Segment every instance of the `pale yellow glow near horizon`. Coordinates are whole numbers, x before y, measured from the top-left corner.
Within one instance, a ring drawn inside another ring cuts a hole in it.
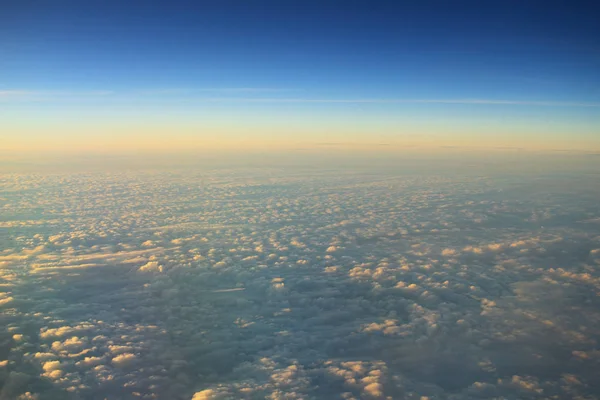
[[[165,121],[160,123],[104,123],[90,124],[85,127],[78,123],[51,124],[45,127],[39,122],[0,127],[0,150],[24,152],[119,152],[128,151],[169,152],[203,150],[222,151],[268,151],[342,149],[355,151],[386,152],[410,149],[425,149],[429,150],[456,147],[478,149],[519,149],[537,151],[550,150],[600,152],[600,135],[580,134],[565,134],[560,129],[554,132],[525,126],[507,127],[488,127],[484,130],[474,126],[464,127],[407,123],[402,126],[358,124],[351,126],[339,123],[275,124],[250,124],[245,127],[241,121],[217,124],[169,123]]]

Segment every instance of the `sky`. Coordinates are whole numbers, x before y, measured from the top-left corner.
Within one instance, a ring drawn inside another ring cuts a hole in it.
[[[4,150],[37,151],[193,150],[198,149],[370,149],[392,152],[400,148],[508,148],[600,151],[600,28],[595,17],[600,10],[593,2],[563,1],[462,1],[378,2],[356,1],[178,1],[162,2],[108,1],[25,1],[0,3],[0,147]]]

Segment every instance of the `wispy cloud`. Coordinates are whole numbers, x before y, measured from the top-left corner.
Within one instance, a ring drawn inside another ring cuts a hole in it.
[[[339,99],[313,98],[275,98],[237,97],[213,97],[209,98],[198,98],[197,101],[216,102],[256,102],[273,103],[280,102],[297,103],[321,103],[376,104],[447,104],[480,105],[504,105],[527,106],[556,107],[600,107],[600,103],[588,102],[539,101],[507,100],[483,99],[413,99],[391,98],[361,98]]]
[[[486,99],[475,98],[441,99],[395,98],[322,98],[288,97],[249,97],[253,94],[276,93],[283,93],[293,91],[301,91],[301,89],[285,88],[237,87],[227,87],[225,88],[177,88],[153,89],[125,92],[117,92],[109,90],[81,91],[54,91],[32,90],[0,90],[0,101],[6,102],[15,101],[46,101],[104,97],[116,100],[122,97],[127,99],[140,96],[150,99],[160,97],[160,101],[181,100],[188,102],[233,103],[320,103],[343,104],[438,104],[508,106],[555,107],[600,108],[600,102],[568,101],[538,100]],[[237,94],[247,94],[247,96],[234,96]],[[210,93],[216,96],[201,96]]]
[[[406,102],[421,103],[455,104],[471,104],[494,105],[513,105],[536,106],[561,107],[600,107],[600,103],[588,102],[573,102],[551,101],[535,101],[513,100],[476,99],[416,99],[412,100],[406,100]]]
[[[32,90],[0,90],[0,101],[21,100],[41,100],[59,98],[87,97],[106,96],[114,94],[113,91],[106,90],[84,91],[54,91]]]
[[[162,94],[171,95],[186,95],[198,93],[271,93],[301,91],[301,89],[287,88],[252,87],[215,87],[211,88],[169,88],[149,89],[141,91],[140,93],[151,95],[164,95]]]
[[[129,98],[143,96],[147,98],[151,98],[157,96],[167,96],[167,99],[180,99],[176,96],[185,96],[184,99],[188,99],[191,96],[212,94],[216,96],[225,95],[271,93],[275,93],[295,91],[300,91],[300,89],[278,88],[250,87],[227,87],[223,88],[165,88],[138,90],[124,91],[117,92],[110,90],[70,91],[16,89],[0,90],[0,101],[41,101],[64,100],[86,98],[92,98],[113,95],[112,99],[125,98]],[[204,100],[212,101],[209,98]]]

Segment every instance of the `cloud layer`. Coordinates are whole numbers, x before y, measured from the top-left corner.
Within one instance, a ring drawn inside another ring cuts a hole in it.
[[[574,180],[568,176],[469,174],[458,176],[441,171],[424,174],[388,172],[255,169],[251,170],[173,171],[3,176],[0,269],[0,399],[160,398],[177,399],[362,399],[599,398],[600,390],[596,374],[600,365],[600,237],[595,222],[599,217],[600,183],[594,174]]]

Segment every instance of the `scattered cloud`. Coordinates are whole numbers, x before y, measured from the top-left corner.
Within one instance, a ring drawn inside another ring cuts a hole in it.
[[[1,177],[3,212],[11,226],[0,226],[5,234],[0,250],[0,311],[7,332],[0,334],[0,381],[6,398],[93,398],[192,398],[351,399],[596,398],[600,392],[595,373],[600,362],[597,341],[600,336],[600,239],[596,227],[600,186],[593,174],[577,180],[559,174],[548,181],[534,175],[457,175],[448,171],[374,174],[368,171],[266,170],[131,172],[80,174],[18,174]]]

